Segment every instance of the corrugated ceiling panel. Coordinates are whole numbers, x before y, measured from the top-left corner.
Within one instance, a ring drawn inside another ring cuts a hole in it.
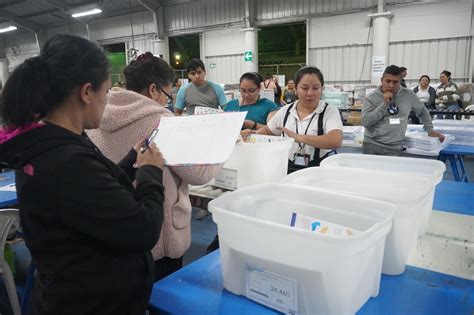
[[[242,22],[245,14],[245,5],[244,0],[200,0],[202,1],[175,5],[171,6],[165,8],[165,30],[169,31],[186,30],[208,26],[230,23]]]
[[[46,14],[48,15],[42,15],[34,17],[28,18],[28,21],[38,24],[43,25],[53,25],[59,23],[70,23],[74,22],[72,20],[70,21],[60,18],[50,14]]]
[[[46,5],[40,1],[34,0],[28,0],[30,1],[21,2],[17,4],[3,8],[7,11],[14,15],[19,16],[25,15],[37,12],[43,11],[46,9],[51,9],[52,7],[48,5]]]
[[[344,0],[321,0],[317,1],[311,0],[262,0],[258,2],[257,9],[257,19],[262,20],[275,20],[289,18],[297,18],[303,16],[347,11],[368,8],[377,5],[377,0],[360,0],[356,1]]]
[[[102,6],[103,11],[108,11],[125,10],[130,9],[130,5],[133,8],[136,7],[141,6],[138,1],[139,0],[132,0],[130,4],[130,0],[104,0],[106,1],[102,1],[101,8]]]

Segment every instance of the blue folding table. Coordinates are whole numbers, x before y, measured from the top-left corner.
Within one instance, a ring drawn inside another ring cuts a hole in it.
[[[5,208],[17,204],[17,196],[16,192],[8,191],[0,191],[0,208]],[[12,171],[4,173],[0,173],[0,187],[13,184],[15,183],[15,175],[13,171]]]
[[[451,144],[444,149],[440,153],[438,159],[444,162],[449,161],[455,181],[468,182],[468,177],[465,168],[464,163],[464,159],[463,161],[464,156],[474,156],[474,146],[455,145]]]
[[[250,300],[245,297],[232,294],[224,289],[223,285],[219,251],[218,250],[188,265],[169,276],[155,283],[149,303],[151,310],[180,315],[193,314],[278,314],[278,312]],[[368,314],[415,314],[419,315],[428,314],[433,315],[440,314],[472,315],[474,311],[474,281],[464,279],[414,267],[408,266],[405,273],[398,276],[390,276],[382,275],[379,296],[370,299],[357,313],[361,315]]]

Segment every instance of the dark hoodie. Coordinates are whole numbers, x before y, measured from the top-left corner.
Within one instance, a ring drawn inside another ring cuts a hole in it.
[[[163,218],[163,199],[162,172],[159,168],[149,165],[142,166],[134,173],[132,166],[137,154],[132,150],[118,166],[106,158],[85,135],[81,136],[53,124],[34,124],[23,129],[0,133],[0,161],[4,161],[16,170],[16,182],[21,221],[27,245],[37,268],[36,284],[33,294],[33,308],[41,314],[142,314],[148,302],[153,276],[152,258],[149,252],[156,243],[159,236]],[[137,182],[136,189],[132,185],[134,174]]]

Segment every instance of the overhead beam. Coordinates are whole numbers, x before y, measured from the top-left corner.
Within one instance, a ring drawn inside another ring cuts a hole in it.
[[[245,13],[246,27],[249,28],[253,28],[255,27],[256,15],[256,1],[250,0],[245,0]]]
[[[139,3],[147,9],[151,11],[152,11],[156,12],[160,6],[162,6],[161,2],[160,1],[152,0],[139,0]]]
[[[155,27],[156,34],[159,40],[160,39],[164,39],[164,8],[161,2],[156,0],[138,0],[141,5],[152,13]]]
[[[86,0],[76,4],[72,5],[68,5],[64,2],[61,0],[42,0],[43,2],[48,4],[54,7],[70,13],[69,11],[75,9],[75,8],[79,8],[87,5],[96,4],[101,5],[99,4],[103,1],[93,0]]]

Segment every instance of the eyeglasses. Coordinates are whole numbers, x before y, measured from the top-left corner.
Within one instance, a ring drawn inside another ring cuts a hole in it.
[[[158,88],[164,93],[167,98],[167,102],[169,103],[174,101],[173,97],[166,92],[165,93],[164,89],[158,86],[156,87]]]
[[[240,88],[239,91],[242,94],[252,94],[257,93],[255,92],[259,89],[254,88],[248,89],[244,89]]]

